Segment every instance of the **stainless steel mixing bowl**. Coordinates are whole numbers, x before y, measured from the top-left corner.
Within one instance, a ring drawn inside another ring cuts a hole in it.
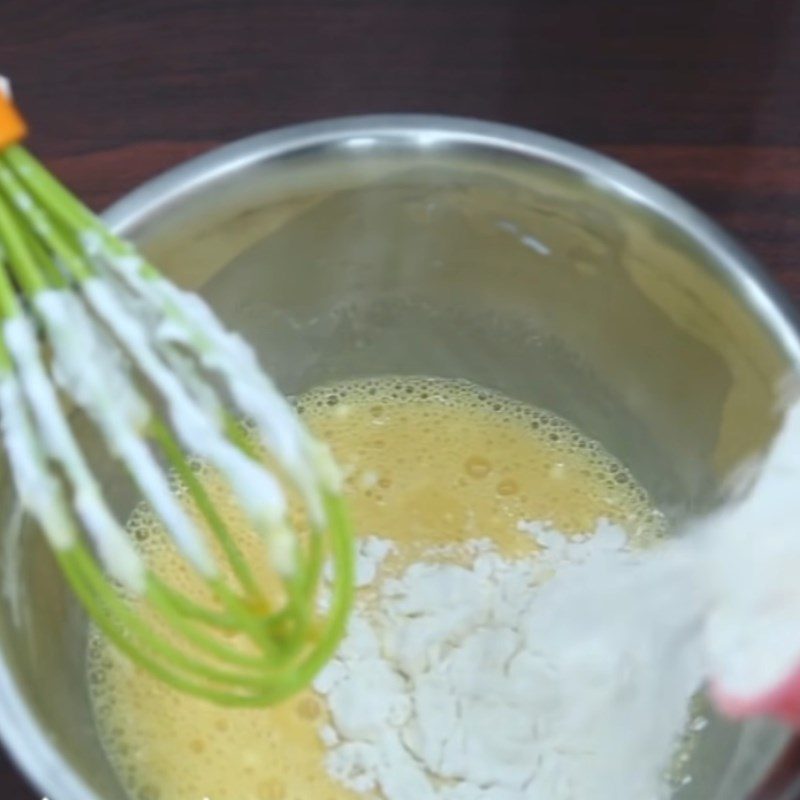
[[[485,123],[433,117],[377,117],[319,123],[259,135],[195,159],[140,188],[107,212],[108,222],[138,243],[173,279],[204,292],[225,319],[249,338],[285,391],[295,393],[322,382],[384,372],[462,377],[559,413],[600,441],[625,462],[673,520],[718,503],[720,480],[737,460],[764,447],[777,425],[772,409],[777,379],[800,361],[800,344],[787,310],[752,260],[702,215],[651,181],[599,155],[535,133]],[[122,800],[123,793],[102,751],[92,719],[84,669],[86,623],[38,535],[19,517],[5,471],[1,482],[3,523],[0,623],[0,729],[6,744],[31,779],[53,800]],[[690,765],[693,781],[676,797],[737,800],[758,783],[784,744],[786,735],[766,723],[737,727],[715,719],[700,735]],[[105,480],[122,514],[134,500],[118,487],[111,464]]]

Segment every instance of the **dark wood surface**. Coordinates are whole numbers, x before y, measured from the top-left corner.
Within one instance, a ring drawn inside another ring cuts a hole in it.
[[[676,189],[728,229],[756,254],[796,301],[800,303],[800,0],[362,0],[1,0],[0,5],[0,70],[14,78],[17,98],[35,130],[30,147],[97,210],[154,174],[216,145],[256,131],[315,118],[373,112],[435,112],[487,118],[537,129],[605,151]],[[0,762],[0,796],[6,800],[36,799],[10,766]]]

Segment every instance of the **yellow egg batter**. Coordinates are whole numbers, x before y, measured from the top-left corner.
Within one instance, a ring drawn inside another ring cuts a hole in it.
[[[298,408],[313,431],[329,443],[345,473],[349,505],[359,535],[375,534],[395,541],[398,551],[385,565],[386,570],[401,569],[433,545],[490,536],[507,555],[531,552],[532,539],[516,530],[519,519],[548,521],[565,534],[591,531],[600,516],[621,524],[642,544],[660,533],[661,520],[628,472],[601,447],[558,418],[464,382],[417,378],[368,379],[315,390],[298,399]],[[229,710],[177,693],[135,667],[96,637],[90,647],[88,672],[100,734],[112,762],[133,800],[342,800],[357,797],[328,778],[317,730],[326,710],[311,690],[274,709]],[[185,591],[193,593],[192,577],[182,560],[164,542],[158,521],[139,508],[129,525],[154,569]],[[216,483],[208,489],[234,530],[243,523],[226,492]]]

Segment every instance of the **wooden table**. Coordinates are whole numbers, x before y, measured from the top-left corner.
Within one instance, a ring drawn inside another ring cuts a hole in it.
[[[672,186],[736,235],[766,266],[793,297],[800,302],[800,0],[321,0],[4,0],[0,6],[0,69],[14,78],[17,97],[34,128],[31,147],[97,210],[161,170],[222,143],[263,129],[316,118],[372,112],[434,112],[479,117],[533,128],[602,150]],[[6,800],[36,799],[9,765],[0,764],[0,795]]]

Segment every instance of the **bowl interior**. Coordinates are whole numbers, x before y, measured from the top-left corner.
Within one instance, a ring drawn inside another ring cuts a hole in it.
[[[787,323],[759,282],[742,269],[729,270],[739,255],[699,217],[654,186],[593,156],[536,136],[490,127],[466,130],[460,125],[385,124],[321,127],[251,141],[190,164],[131,198],[111,216],[171,278],[204,294],[225,321],[248,337],[283,390],[292,394],[328,381],[378,374],[419,374],[465,378],[564,416],[623,460],[674,522],[720,502],[720,483],[735,463],[765,447],[777,424],[773,409],[776,383],[797,357]],[[18,516],[7,480],[3,482],[5,525],[0,640],[15,689],[46,737],[24,761],[54,800],[78,800],[69,782],[55,776],[59,753],[99,799],[124,800],[97,740],[87,696],[84,663],[86,625],[39,536]],[[733,726],[712,717],[699,739],[690,768],[693,779],[676,797],[734,800],[747,794],[786,738],[771,725]],[[114,505],[124,517],[134,502],[109,461],[104,478]],[[85,447],[101,454],[100,443],[84,430]]]

